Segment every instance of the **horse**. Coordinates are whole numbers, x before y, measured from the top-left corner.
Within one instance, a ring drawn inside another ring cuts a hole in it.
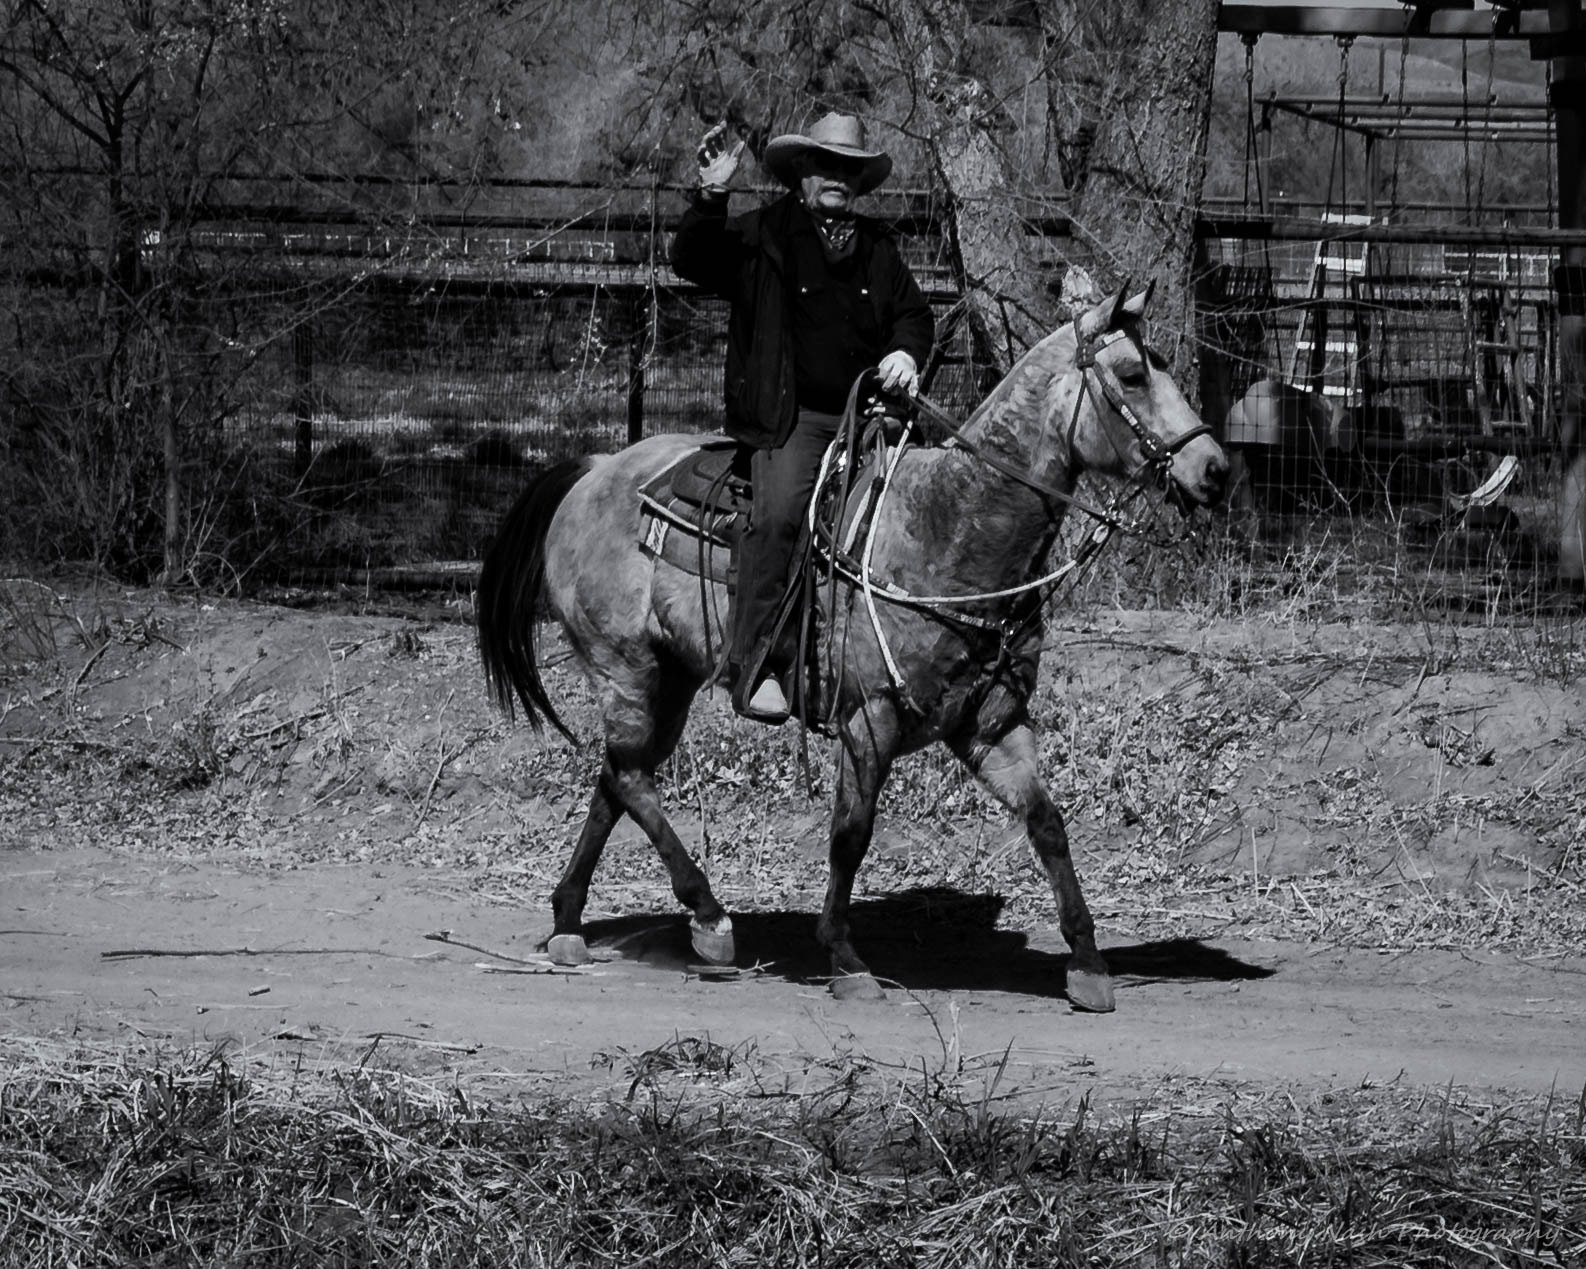
[[[1041,779],[1029,710],[1044,631],[1039,580],[1083,472],[1109,473],[1136,489],[1154,477],[1186,514],[1223,497],[1229,461],[1141,334],[1150,290],[1129,297],[1127,286],[1031,346],[944,446],[904,448],[867,531],[863,576],[819,587],[824,647],[842,650],[821,668],[827,716],[838,748],[827,887],[815,934],[831,965],[830,991],[840,999],[882,999],[884,991],[854,947],[849,916],[852,887],[871,840],[879,794],[896,758],[940,740],[1011,812],[1021,815],[1034,853],[1048,875],[1068,947],[1064,992],[1077,1010],[1113,1010],[1113,986],[1074,867],[1064,821]],[[552,896],[553,932],[545,946],[554,964],[588,963],[581,916],[598,861],[615,823],[625,812],[641,827],[666,866],[675,898],[690,911],[692,948],[706,963],[730,964],[736,951],[730,917],[664,814],[654,774],[680,740],[692,700],[715,674],[713,615],[726,609],[726,589],[643,551],[638,487],[709,437],[662,433],[613,454],[577,459],[550,469],[525,489],[505,518],[481,568],[476,597],[478,643],[488,688],[509,717],[518,704],[537,731],[548,721],[574,739],[553,708],[540,674],[533,625],[546,615],[558,622],[597,695],[605,754],[582,828]],[[912,602],[910,596],[959,601],[953,606]]]

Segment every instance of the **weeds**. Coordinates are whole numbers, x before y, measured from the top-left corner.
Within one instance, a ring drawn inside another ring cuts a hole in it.
[[[376,1069],[251,1068],[220,1051],[129,1060],[6,1045],[0,1210],[9,1264],[311,1263],[781,1265],[1184,1265],[1357,1263],[1411,1266],[1577,1261],[1586,1243],[1585,1109],[1574,1098],[1494,1105],[1449,1089],[1429,1108],[1424,1095],[1362,1089],[1255,1100],[1180,1080],[1110,1107],[1096,1107],[1079,1087],[1055,1108],[1013,1098],[999,1085],[1007,1059],[928,1076],[841,1054],[785,1074],[751,1052],[685,1037],[628,1061],[628,1090],[503,1097]]]
[[[61,601],[52,589],[32,580],[21,578],[0,579],[0,655],[4,655],[0,666],[8,670],[12,667],[53,660],[58,652],[56,625],[60,615]]]
[[[172,787],[177,789],[206,787],[224,772],[228,758],[228,750],[221,722],[211,704],[207,702],[191,715],[174,723],[170,733],[168,771]]]
[[[1094,614],[1054,626],[1033,711],[1043,775],[1069,823],[1092,904],[1111,932],[1177,939],[1219,931],[1398,948],[1499,946],[1533,955],[1579,945],[1586,933],[1580,799],[1586,784],[1577,705],[1519,662],[1514,632],[1438,626],[1284,626],[1258,619],[1214,623],[1184,614]],[[548,638],[546,680],[586,745],[542,741],[481,718],[467,633],[439,626],[422,647],[361,630],[325,636],[282,613],[272,618],[269,692],[217,695],[213,657],[235,658],[229,617],[173,638],[152,606],[109,610],[98,600],[53,619],[60,666],[39,669],[5,700],[0,814],[52,818],[37,831],[54,839],[184,854],[208,852],[216,823],[230,823],[263,854],[364,860],[418,858],[470,869],[504,900],[539,907],[576,835],[601,758],[594,696]],[[824,879],[832,765],[826,746],[809,745],[807,780],[797,730],[770,731],[730,718],[719,701],[701,700],[682,744],[661,772],[669,814],[733,909],[814,911]],[[862,896],[937,888],[1006,900],[999,919],[1013,929],[1050,926],[1053,900],[1017,825],[947,752],[935,749],[900,760],[883,792],[877,837],[860,878]],[[634,834],[606,853],[595,884],[605,903],[630,912],[668,903],[656,855]],[[168,648],[188,654],[179,676],[160,666]],[[119,757],[126,778],[106,797]]]

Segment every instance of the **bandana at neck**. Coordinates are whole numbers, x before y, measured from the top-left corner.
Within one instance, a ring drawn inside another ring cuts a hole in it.
[[[812,218],[819,232],[823,245],[831,256],[838,257],[845,256],[852,247],[855,231],[855,223],[851,217],[841,216],[828,216],[812,212]]]

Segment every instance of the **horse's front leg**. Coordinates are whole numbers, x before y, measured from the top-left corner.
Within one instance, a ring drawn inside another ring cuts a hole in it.
[[[1077,1009],[1108,1013],[1116,1007],[1109,970],[1096,945],[1093,923],[1074,868],[1063,818],[1039,777],[1035,736],[1028,724],[1020,724],[994,742],[978,738],[952,746],[954,752],[996,797],[1024,820],[1030,844],[1049,876],[1059,911],[1059,927],[1072,952],[1066,975],[1066,995]]]
[[[587,964],[591,958],[584,936],[582,919],[592,878],[611,832],[623,809],[612,780],[612,765],[608,757],[598,778],[584,825],[569,861],[552,895],[554,927],[546,948],[554,963],[572,966]]]
[[[852,946],[849,913],[853,884],[871,840],[878,797],[897,752],[899,723],[892,703],[874,699],[858,710],[846,723],[840,736],[840,753],[829,850],[829,881],[822,912],[817,925],[817,940],[830,956],[833,994],[841,999],[882,999],[884,993]]]

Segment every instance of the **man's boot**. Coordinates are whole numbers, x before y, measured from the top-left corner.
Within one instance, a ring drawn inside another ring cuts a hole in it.
[[[778,681],[774,676],[768,675],[758,685],[739,711],[743,716],[759,721],[776,724],[784,723],[790,715],[789,705]]]

